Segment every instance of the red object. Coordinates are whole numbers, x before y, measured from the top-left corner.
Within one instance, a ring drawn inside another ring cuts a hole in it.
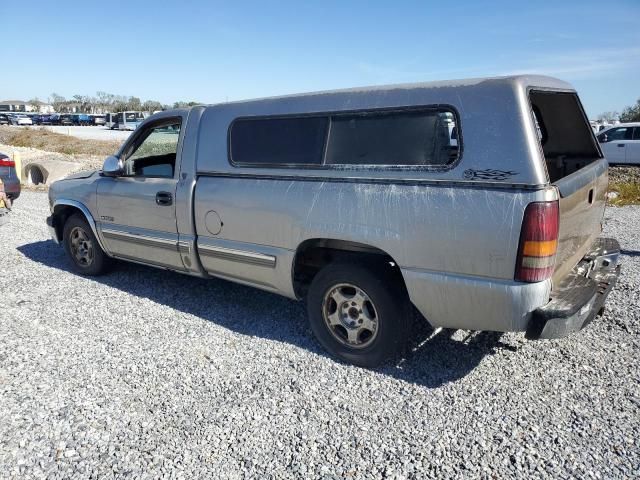
[[[550,202],[533,202],[526,207],[523,220],[516,266],[515,280],[525,282],[537,282],[545,280],[552,276],[555,266],[555,259],[559,229],[559,201]],[[547,254],[543,256],[526,254],[525,252],[546,251]],[[548,245],[555,245],[550,253]]]
[[[15,167],[15,162],[9,158],[0,156],[0,167]]]

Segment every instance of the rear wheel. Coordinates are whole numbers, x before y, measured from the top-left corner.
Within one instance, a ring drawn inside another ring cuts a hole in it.
[[[310,287],[307,299],[307,305],[310,325],[317,339],[330,353],[343,360],[356,365],[370,368],[377,366],[397,353],[399,349],[405,342],[407,329],[411,318],[408,299],[395,274],[354,264],[339,263],[328,265],[317,274]]]
[[[84,275],[94,276],[103,274],[108,270],[111,264],[111,260],[104,252],[101,248],[93,232],[85,218],[78,214],[75,214],[68,218],[64,225],[63,240],[64,248],[74,270]]]

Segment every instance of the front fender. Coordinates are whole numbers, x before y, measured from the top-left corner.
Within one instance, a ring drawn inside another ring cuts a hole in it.
[[[94,220],[88,208],[80,202],[75,200],[61,198],[55,200],[52,209],[53,225],[56,229],[58,240],[62,241],[62,231],[63,225],[59,223],[59,217],[65,206],[74,208],[80,211],[84,216],[103,251],[107,252],[105,245]]]

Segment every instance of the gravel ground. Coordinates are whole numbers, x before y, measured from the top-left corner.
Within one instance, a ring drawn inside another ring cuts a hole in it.
[[[105,277],[89,279],[70,274],[61,248],[49,241],[44,221],[48,203],[43,193],[23,192],[9,224],[0,227],[0,253],[2,260],[0,336],[0,478],[107,478],[129,476],[136,478],[427,478],[639,478],[640,474],[640,228],[640,207],[608,208],[606,233],[619,239],[624,249],[622,279],[608,301],[608,313],[581,333],[560,341],[526,342],[522,335],[420,330],[413,339],[416,348],[403,358],[374,372],[345,365],[326,356],[311,337],[302,304],[224,281],[207,281],[135,265],[121,265]]]
[[[53,132],[72,136],[83,139],[104,140],[114,140],[123,141],[127,139],[132,132],[130,131],[111,130],[101,126],[42,126],[45,128]],[[28,128],[26,127],[12,126],[12,128]],[[40,126],[36,126],[35,128],[40,128]]]
[[[637,183],[640,182],[640,165],[638,166],[609,166],[609,179],[611,182],[622,183],[626,183],[633,182]]]

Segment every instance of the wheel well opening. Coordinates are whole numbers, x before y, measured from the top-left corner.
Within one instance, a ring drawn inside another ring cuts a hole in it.
[[[306,296],[309,286],[319,271],[328,264],[339,261],[358,263],[381,270],[390,275],[393,281],[401,282],[402,288],[407,289],[399,267],[393,258],[385,252],[375,247],[359,243],[340,240],[326,239],[312,239],[304,242],[298,247],[293,264],[293,276],[294,290],[298,299]]]
[[[55,224],[56,234],[59,240],[62,240],[63,236],[64,225],[68,218],[74,214],[79,214],[84,217],[84,215],[82,211],[76,207],[68,205],[57,205],[54,210],[53,215],[55,219]]]

